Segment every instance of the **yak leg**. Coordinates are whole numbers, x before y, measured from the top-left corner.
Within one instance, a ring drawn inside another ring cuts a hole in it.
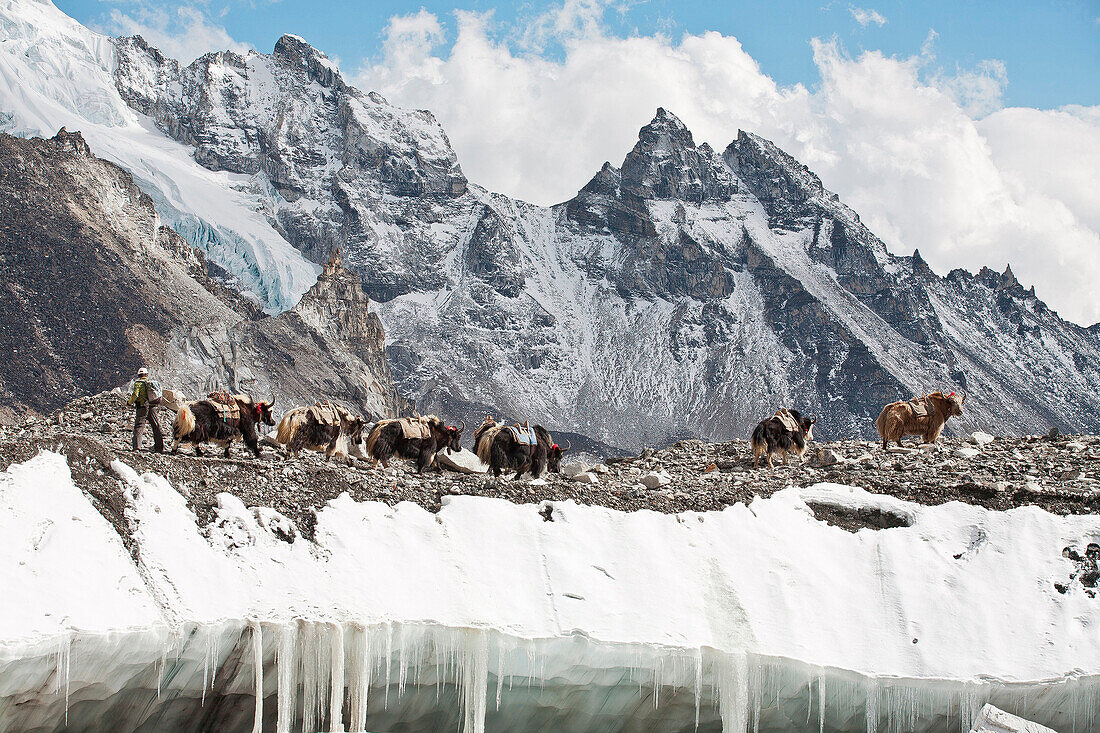
[[[417,464],[418,473],[422,474],[424,469],[430,464],[432,456],[432,452],[430,447],[422,447],[418,455]]]
[[[300,429],[296,431],[287,445],[287,451],[290,456],[297,458],[299,453],[304,446],[306,441]]]
[[[197,442],[194,443],[195,455],[202,458],[203,454],[202,451],[201,453],[200,444]]]
[[[337,432],[332,438],[327,447],[325,451],[326,455],[326,460],[330,460],[334,454],[336,450],[339,437],[339,432]]]

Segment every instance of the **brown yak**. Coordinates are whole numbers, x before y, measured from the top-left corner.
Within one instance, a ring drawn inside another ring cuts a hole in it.
[[[896,401],[885,406],[876,421],[876,428],[886,450],[889,442],[896,442],[900,447],[902,437],[909,435],[921,435],[924,443],[936,443],[948,418],[962,414],[962,408],[966,398],[953,391],[945,396],[940,390],[924,396],[907,401]]]
[[[461,436],[465,423],[458,427],[446,425],[443,420],[433,415],[406,418],[380,420],[367,436],[365,447],[366,453],[387,468],[393,455],[416,458],[418,474],[433,463],[437,452],[445,449],[449,452],[461,450]],[[437,463],[437,470],[442,470]]]
[[[335,456],[349,465],[353,462],[352,456],[363,457],[360,445],[363,439],[362,434],[365,423],[363,419],[352,415],[343,405],[326,401],[310,406],[295,407],[286,413],[277,428],[277,441],[286,446],[288,457],[296,458],[303,448],[325,453],[327,461]]]

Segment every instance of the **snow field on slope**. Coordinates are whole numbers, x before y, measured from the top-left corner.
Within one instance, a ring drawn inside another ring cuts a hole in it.
[[[151,120],[130,109],[120,97],[113,83],[114,49],[112,41],[81,26],[49,3],[25,0],[0,0],[0,25],[6,36],[0,48],[0,130],[17,135],[51,137],[62,127],[81,132],[94,153],[125,168],[153,198],[162,217],[207,254],[210,260],[232,273],[270,312],[291,308],[315,280],[318,269],[282,238],[260,212],[261,199],[236,189],[250,185],[249,177],[207,170],[194,161],[191,148],[170,140],[154,126]]]
[[[226,493],[204,537],[183,498],[164,478],[114,465],[126,485],[141,568],[138,576],[118,538],[73,485],[62,456],[46,454],[7,472],[0,492],[3,551],[0,573],[26,602],[3,628],[0,698],[38,692],[58,706],[63,671],[81,684],[79,699],[95,701],[94,674],[107,675],[110,689],[175,690],[170,694],[202,702],[218,677],[221,691],[278,704],[279,731],[296,729],[298,720],[332,723],[344,700],[358,723],[421,713],[433,685],[461,705],[465,731],[500,730],[531,715],[530,705],[559,708],[579,726],[610,730],[602,717],[658,715],[690,723],[696,713],[736,731],[758,721],[761,729],[819,729],[913,730],[968,726],[985,700],[1063,730],[1086,730],[1100,712],[1100,610],[1080,589],[1059,595],[1052,586],[1072,571],[1060,548],[1100,539],[1100,518],[1052,516],[1032,507],[999,513],[957,503],[928,507],[868,495],[860,489],[824,484],[716,512],[669,515],[555,503],[551,523],[533,506],[480,497],[447,497],[438,515],[411,504],[356,503],[345,494],[319,510],[315,542],[285,542],[266,529],[283,520],[270,511],[251,510]],[[849,533],[815,520],[804,499],[852,508],[877,507],[912,517],[912,527]],[[71,516],[82,518],[34,550],[34,527]]]

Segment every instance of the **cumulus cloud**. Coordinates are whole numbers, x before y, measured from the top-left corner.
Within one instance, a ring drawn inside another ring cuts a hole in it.
[[[242,54],[252,47],[234,40],[223,26],[218,24],[210,18],[205,9],[197,5],[182,5],[170,10],[157,3],[136,2],[127,4],[126,10],[119,8],[112,8],[100,30],[111,35],[140,35],[167,55],[186,64],[208,52],[222,50],[232,50]]]
[[[383,55],[359,69],[356,84],[379,91],[400,105],[433,110],[444,126],[470,179],[495,190],[546,205],[569,199],[608,160],[617,165],[636,140],[637,131],[661,105],[676,113],[692,129],[697,142],[708,141],[721,151],[742,127],[768,137],[816,171],[828,187],[839,193],[895,252],[909,254],[916,247],[937,271],[1011,264],[1019,277],[1065,317],[1087,324],[1100,320],[1100,303],[1090,292],[1100,273],[1100,206],[1089,180],[1100,167],[1095,156],[1100,140],[1100,107],[1049,111],[1000,109],[1007,76],[1002,63],[991,60],[949,75],[934,66],[933,32],[919,54],[901,59],[870,50],[852,58],[835,40],[815,41],[811,50],[822,80],[813,87],[777,85],[735,38],[718,33],[615,37],[588,12],[599,4],[561,5],[562,18],[542,17],[533,36],[497,26],[491,14],[458,11],[451,37],[437,17],[426,11],[391,20]],[[536,50],[549,43],[559,44],[552,55]]]
[[[849,11],[855,21],[860,25],[866,27],[873,23],[874,24],[881,27],[887,23],[887,19],[878,11],[874,9],[866,9],[853,6],[849,6]]]

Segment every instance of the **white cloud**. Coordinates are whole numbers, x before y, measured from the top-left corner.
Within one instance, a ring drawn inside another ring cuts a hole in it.
[[[864,28],[873,23],[881,27],[887,23],[887,19],[878,11],[874,9],[866,9],[853,6],[849,6],[849,11],[855,21]]]
[[[108,21],[98,30],[113,35],[140,35],[168,56],[186,64],[208,52],[222,50],[232,50],[242,54],[252,47],[234,40],[224,27],[212,21],[204,9],[196,5],[183,5],[170,10],[158,4],[140,1],[127,5],[129,9],[113,8],[108,15]]]
[[[679,115],[702,143],[705,139],[721,151],[741,127],[765,135],[810,166],[897,252],[908,254],[917,246],[935,269],[1001,267],[1010,260],[1018,277],[1066,317],[1088,324],[1100,320],[1100,301],[1091,294],[1100,275],[1100,204],[1091,184],[1100,137],[1100,108],[1053,111],[999,109],[1007,77],[1003,65],[991,60],[948,76],[933,67],[931,33],[922,54],[896,59],[871,50],[851,59],[835,41],[813,43],[813,54],[822,79],[816,88],[778,86],[733,37],[710,32],[674,40],[661,36],[612,37],[585,13],[595,5],[562,6],[562,18],[542,18],[535,43],[514,31],[504,41],[490,14],[456,12],[456,33],[449,48],[439,19],[425,11],[391,21],[384,56],[361,69],[356,83],[405,106],[432,109],[446,129],[468,177],[490,188],[545,205],[568,199],[608,160],[617,165],[636,140],[637,131],[662,105]],[[552,56],[527,50],[551,42],[561,46]]]

